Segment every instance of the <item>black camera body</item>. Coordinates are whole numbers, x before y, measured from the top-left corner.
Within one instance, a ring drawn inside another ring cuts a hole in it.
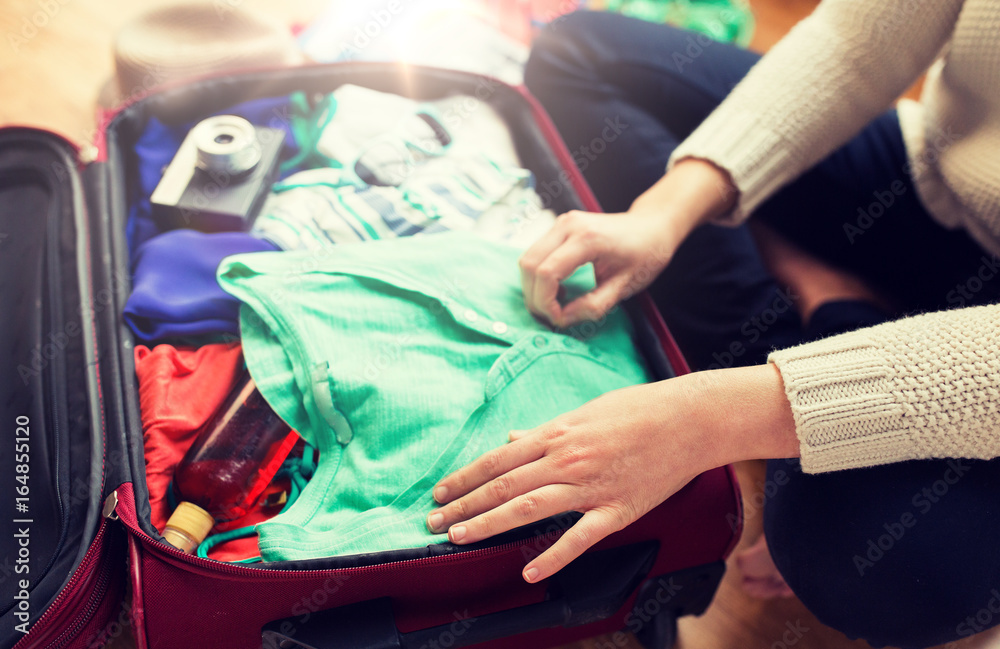
[[[242,231],[249,230],[277,176],[278,161],[285,135],[282,130],[254,126],[242,118],[230,114],[205,119],[197,124],[187,135],[151,196],[152,216],[162,230],[186,228],[207,232]]]

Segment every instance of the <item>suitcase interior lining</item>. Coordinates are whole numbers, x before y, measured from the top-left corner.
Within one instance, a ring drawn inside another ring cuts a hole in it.
[[[16,572],[17,545],[8,557],[12,571],[9,579],[0,580],[0,639],[12,635],[14,595],[22,578],[30,579],[32,622],[45,611],[66,584],[97,533],[102,499],[104,439],[99,417],[92,314],[101,304],[93,299],[86,272],[86,251],[79,250],[86,216],[74,150],[56,135],[32,129],[10,129],[0,135],[0,272],[0,295],[4,295],[5,317],[0,319],[0,348],[6,361],[0,365],[5,390],[0,409],[12,443],[20,417],[29,417],[28,512],[15,512],[15,467],[16,452],[0,452],[0,475],[10,482],[9,515],[5,520],[30,519],[29,573]]]

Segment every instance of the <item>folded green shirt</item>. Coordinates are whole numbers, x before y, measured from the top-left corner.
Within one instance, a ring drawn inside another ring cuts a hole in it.
[[[265,561],[303,559],[416,547],[447,540],[426,530],[425,517],[435,505],[430,491],[438,480],[506,441],[509,430],[535,427],[608,391],[650,380],[647,369],[634,348],[627,316],[619,309],[599,323],[583,323],[577,331],[557,332],[535,319],[524,307],[518,264],[519,250],[460,232],[346,245],[319,252],[258,253],[228,257],[219,268],[219,284],[242,301],[241,330],[246,363],[263,396],[280,416],[321,452],[318,470],[290,510],[258,526],[260,552]],[[594,287],[593,270],[587,267],[565,282],[570,292],[580,293]]]

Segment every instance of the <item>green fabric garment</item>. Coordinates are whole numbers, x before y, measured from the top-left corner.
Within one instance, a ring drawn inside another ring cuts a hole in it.
[[[508,430],[537,426],[608,391],[650,380],[645,366],[634,348],[626,315],[618,310],[600,323],[584,323],[571,335],[555,332],[532,317],[523,305],[517,250],[462,232],[346,245],[321,252],[258,253],[227,258],[219,268],[219,284],[242,301],[241,329],[247,365],[266,401],[321,454],[317,471],[290,510],[258,526],[260,552],[265,561],[302,559],[424,546],[447,538],[427,531],[424,520],[434,505],[430,490],[439,479],[507,441]],[[572,292],[587,291],[595,283],[589,266],[566,282]]]
[[[731,42],[744,47],[751,42],[754,30],[754,21],[753,14],[747,0],[605,0],[603,9],[651,22],[665,23],[702,33],[723,42]]]

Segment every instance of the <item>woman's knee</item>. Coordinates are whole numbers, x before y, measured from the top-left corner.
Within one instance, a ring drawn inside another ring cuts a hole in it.
[[[928,463],[921,468],[894,466],[816,475],[802,474],[796,461],[770,460],[767,483],[774,485],[765,505],[764,527],[772,557],[791,589],[819,620],[853,638],[862,638],[874,646],[924,647],[945,643],[983,630],[1000,623],[1000,562],[979,546],[989,535],[970,541],[967,531],[973,520],[960,527],[955,523],[964,515],[976,516],[975,511],[946,511],[963,509],[962,493],[954,493],[950,501],[942,497],[933,510],[921,506],[923,485],[932,485],[947,468],[946,463]],[[884,474],[885,490],[874,489],[873,475]],[[953,488],[974,487],[979,476]],[[979,516],[980,524],[992,527],[996,522]],[[979,472],[988,475],[991,467]]]
[[[587,50],[593,38],[601,33],[600,24],[603,15],[596,12],[574,12],[558,18],[548,25],[535,40],[525,68],[525,84],[536,95],[546,94],[553,89],[553,85],[567,79],[578,78],[588,79],[592,77],[594,63]]]

